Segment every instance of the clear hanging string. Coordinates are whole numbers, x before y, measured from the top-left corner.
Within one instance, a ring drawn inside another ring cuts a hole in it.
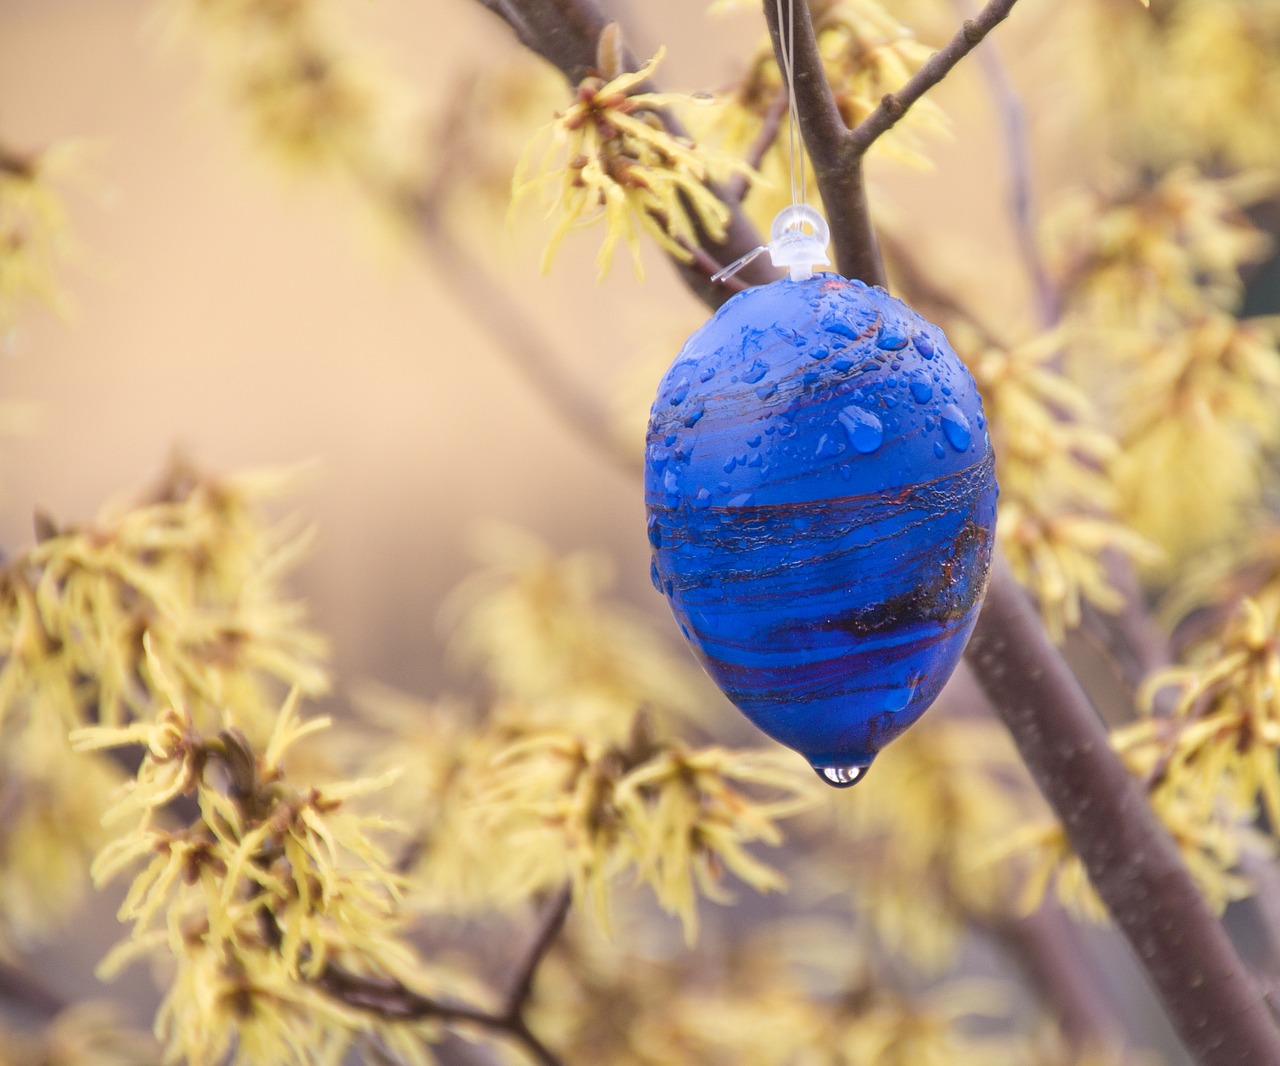
[[[829,227],[819,212],[807,204],[807,159],[800,133],[798,109],[795,97],[795,0],[783,0],[775,0],[776,4],[781,72],[786,85],[788,104],[788,167],[791,189],[791,204],[776,216],[771,227],[770,242],[753,249],[713,275],[711,281],[718,282],[729,279],[767,250],[775,267],[787,267],[791,281],[804,281],[812,277],[814,266],[830,264],[825,251],[829,238]]]

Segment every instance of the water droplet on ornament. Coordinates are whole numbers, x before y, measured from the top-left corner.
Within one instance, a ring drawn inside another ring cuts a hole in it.
[[[856,766],[846,767],[815,767],[814,769],[823,781],[835,788],[848,788],[858,782],[865,773],[865,768]]]
[[[699,374],[699,380],[704,383],[709,381],[715,374],[715,369],[711,367],[707,367]]]
[[[755,391],[758,398],[764,400],[772,396],[777,390],[777,385],[774,383],[766,383],[758,387]]]
[[[695,497],[694,504],[695,507],[703,508],[709,505],[711,498],[711,493],[704,487],[700,487]]]
[[[652,546],[656,548],[660,547],[662,542],[661,531],[656,514],[650,514],[647,527],[648,539]]]
[[[910,391],[915,401],[920,404],[928,403],[932,398],[932,388],[927,382],[920,380],[913,380],[910,384]]]
[[[684,426],[691,428],[702,418],[705,412],[705,408],[699,408],[684,419]]]
[[[943,446],[940,442],[934,442],[933,449],[936,457],[940,459],[945,456],[945,450]]]
[[[663,590],[662,584],[657,565],[656,559],[651,560],[651,581],[656,591],[661,593]]]
[[[763,461],[762,454],[760,453],[755,453],[748,461],[747,465],[750,467],[757,468],[761,466]]]
[[[690,383],[687,378],[682,378],[670,395],[668,403],[672,406],[677,406],[683,402],[687,397],[690,389]]]
[[[815,452],[815,458],[828,458],[839,454],[844,450],[844,446],[828,435],[824,434],[820,439]]]
[[[738,459],[732,456],[724,463],[723,468],[726,473],[731,473],[738,464]]]
[[[889,351],[896,351],[905,347],[908,342],[906,334],[896,325],[882,324],[878,332],[875,345],[882,350]]]
[[[970,425],[965,415],[953,404],[948,404],[941,410],[941,422],[943,431],[949,442],[955,450],[963,452],[969,447],[971,440],[971,432]]]
[[[760,359],[756,359],[747,370],[743,371],[740,376],[742,381],[748,384],[753,384],[761,380],[768,371],[769,368],[767,363]]]
[[[917,333],[914,338],[914,344],[916,349],[923,358],[927,360],[932,359],[935,353],[935,348],[932,340],[926,333]]]
[[[759,446],[762,439],[760,434],[756,434],[749,438],[746,443],[749,447],[754,448]]]
[[[882,423],[876,415],[862,408],[850,405],[840,412],[839,419],[843,425],[855,450],[863,454],[869,454],[875,452],[883,442],[884,433]]]

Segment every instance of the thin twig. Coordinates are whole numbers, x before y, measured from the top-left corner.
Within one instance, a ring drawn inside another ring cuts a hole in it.
[[[538,327],[468,246],[455,238],[445,219],[447,197],[464,176],[469,158],[466,146],[467,104],[471,94],[460,85],[451,110],[445,115],[440,133],[442,163],[423,190],[408,196],[398,191],[373,188],[375,197],[389,197],[415,221],[424,247],[445,282],[476,323],[493,340],[496,352],[507,360],[568,427],[574,430],[593,451],[627,474],[639,472],[639,456],[623,447],[602,404],[562,365]]]
[[[764,159],[777,140],[783,119],[788,112],[789,102],[788,92],[784,88],[779,90],[763,114],[761,126],[756,138],[749,147],[744,161],[755,171],[759,171]],[[727,200],[735,204],[743,202],[750,187],[750,180],[747,174],[739,173],[729,180],[724,189]]]
[[[0,961],[0,1000],[4,1000],[33,1015],[51,1019],[69,1006],[61,996],[45,986],[31,974],[10,964]]]
[[[1009,212],[1016,241],[1023,264],[1034,290],[1040,324],[1047,329],[1055,325],[1059,317],[1058,296],[1040,252],[1036,234],[1033,170],[1025,112],[1020,98],[1013,86],[999,52],[993,43],[978,51],[977,58],[988,84],[991,96],[1000,118],[1009,173]],[[955,7],[965,16],[973,15],[972,0],[955,0]]]
[[[490,1011],[464,1002],[429,996],[412,990],[399,981],[357,974],[332,962],[326,966],[316,984],[328,994],[346,1005],[395,1021],[418,1021],[432,1019],[447,1023],[471,1026],[501,1034],[518,1043],[542,1066],[563,1066],[562,1062],[530,1029],[524,1014],[538,969],[563,927],[571,904],[571,889],[567,885],[558,891],[543,914],[519,963],[503,1005],[499,1011]]]
[[[1039,990],[1049,1009],[1057,1013],[1064,1036],[1073,1047],[1081,1050],[1113,1047],[1125,1036],[1121,1013],[1106,994],[1097,967],[1087,953],[1078,932],[1062,910],[1046,903],[1036,913],[1020,918],[985,918],[979,915],[972,916],[972,920],[1018,961],[1029,979]]]
[[[1017,0],[991,0],[975,18],[965,21],[962,27],[944,47],[932,55],[899,90],[885,95],[875,109],[847,135],[846,146],[853,159],[860,160],[878,138],[894,126],[924,94],[935,86],[970,52],[980,43],[991,30],[1008,16]]]
[[[1026,765],[1058,815],[1095,888],[1137,954],[1184,1043],[1202,1066],[1273,1066],[1280,1061],[1280,1032],[1223,928],[1210,913],[1172,840],[1153,814],[1139,786],[1110,747],[1105,729],[1074,675],[1048,639],[1036,613],[1002,560],[995,560],[989,590],[966,657],[975,675],[1012,735]]]
[[[630,475],[639,471],[639,455],[621,445],[601,404],[582,387],[574,375],[564,369],[537,325],[471,251],[455,238],[438,213],[424,208],[417,214],[424,247],[438,268],[439,275],[470,314],[474,322],[494,341],[498,352],[518,371],[567,426],[571,427],[592,449],[618,469]]]
[[[543,914],[510,987],[505,1003],[504,1012],[508,1017],[516,1017],[521,1013],[530,995],[537,970],[546,954],[559,935],[567,918],[572,900],[572,888],[567,883],[555,895]]]
[[[794,10],[794,91],[800,130],[814,173],[830,227],[837,267],[844,276],[860,279],[871,285],[885,285],[883,267],[870,217],[861,160],[847,149],[849,133],[840,114],[825,73],[808,4],[797,0]],[[764,0],[763,8],[780,70],[784,68],[775,0]]]

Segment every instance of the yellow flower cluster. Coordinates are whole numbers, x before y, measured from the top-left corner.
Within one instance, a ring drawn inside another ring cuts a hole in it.
[[[0,944],[39,936],[56,915],[68,916],[83,884],[86,862],[101,841],[99,818],[120,771],[106,758],[70,751],[67,730],[97,721],[114,724],[151,718],[156,702],[155,681],[141,648],[144,634],[165,660],[202,727],[234,726],[260,737],[273,719],[274,682],[317,694],[327,690],[323,640],[304,627],[301,608],[283,599],[278,586],[306,539],[262,526],[255,501],[283,486],[278,474],[217,481],[177,463],[148,502],[132,508],[109,510],[91,527],[59,529],[43,516],[37,520],[40,542],[0,568],[0,788],[8,815],[0,829]],[[224,708],[235,701],[237,720],[227,720]]]
[[[133,923],[132,936],[104,959],[99,971],[109,976],[138,956],[172,957],[175,974],[156,1021],[169,1057],[194,1064],[269,1062],[302,1066],[342,1062],[356,1036],[379,1024],[326,993],[325,982],[335,970],[386,979],[425,979],[398,935],[400,880],[372,837],[390,828],[382,816],[356,813],[351,801],[385,787],[387,781],[365,780],[300,791],[286,783],[282,760],[297,740],[328,725],[326,718],[302,722],[297,715],[297,690],[288,698],[260,755],[234,727],[211,733],[198,727],[177,688],[169,683],[149,639],[144,637],[149,670],[167,701],[153,720],[120,727],[92,726],[71,733],[77,750],[94,751],[142,745],[145,753],[137,775],[105,818],[125,831],[102,850],[94,864],[94,879],[102,884],[142,864],[119,911],[121,920]],[[197,817],[176,829],[165,814],[182,796],[194,800]]]
[[[574,722],[615,741],[625,738],[636,708],[644,706],[662,729],[699,717],[714,691],[687,657],[673,655],[669,644],[657,637],[651,624],[605,598],[614,577],[609,559],[599,554],[580,553],[558,556],[534,538],[514,529],[492,526],[479,533],[475,547],[484,567],[456,590],[446,610],[455,647],[464,659],[478,666],[500,695],[519,703],[545,727]]]
[[[771,1066],[782,1063],[830,1066],[861,1062],[900,1066],[1033,1066],[1070,1061],[1049,1055],[1049,1042],[1008,1031],[1009,1002],[1005,991],[985,982],[952,980],[921,991],[905,992],[891,972],[878,972],[843,928],[823,922],[796,929],[774,924],[767,933],[740,934],[724,945],[721,955],[698,966],[650,956],[621,965],[613,952],[574,937],[561,955],[549,960],[545,975],[547,994],[539,1000],[535,1021],[564,1050],[566,1061],[607,1062],[621,1066]]]
[[[730,211],[710,186],[737,173],[748,173],[750,168],[731,156],[671,134],[663,121],[662,110],[689,101],[682,94],[638,91],[664,56],[662,50],[639,70],[613,77],[591,76],[579,83],[575,101],[555,118],[530,145],[513,178],[513,207],[531,190],[552,188],[546,199],[548,217],[557,220],[542,263],[545,270],[568,231],[603,218],[606,234],[597,261],[602,276],[607,270],[619,239],[631,250],[638,277],[641,273],[639,235],[648,232],[666,252],[685,262],[700,242],[699,231],[718,241],[725,236]],[[549,140],[533,178],[529,175],[531,157],[542,140]]]
[[[1147,680],[1139,697],[1145,713],[1139,721],[1117,734],[1118,747],[1149,764],[1157,788],[1167,780],[1179,783],[1198,814],[1207,820],[1225,808],[1229,811],[1252,811],[1260,799],[1271,825],[1280,825],[1280,770],[1274,753],[1280,745],[1280,598],[1273,595],[1261,600],[1245,599],[1223,632],[1201,649],[1192,664],[1160,670]]]
[[[1077,191],[1064,198],[1045,225],[1049,257],[1061,280],[1072,317],[1089,325],[1117,326],[1145,331],[1159,328],[1188,315],[1198,315],[1207,305],[1231,311],[1237,304],[1242,290],[1239,267],[1265,257],[1271,243],[1249,220],[1242,209],[1277,190],[1276,175],[1259,170],[1223,178],[1208,178],[1186,163],[1173,168],[1152,184],[1106,191]]]
[[[714,747],[690,750],[675,742],[656,742],[641,728],[628,748],[603,748],[567,734],[540,736],[519,742],[498,755],[491,766],[491,784],[480,784],[480,803],[475,816],[488,833],[541,869],[528,881],[572,879],[578,898],[592,900],[601,923],[608,925],[608,880],[622,869],[633,868],[639,880],[651,886],[661,906],[680,917],[689,943],[697,936],[697,895],[724,902],[728,898],[720,882],[726,870],[760,892],[785,888],[782,875],[753,856],[745,846],[760,841],[777,846],[783,838],[775,823],[814,805],[816,784],[800,774],[793,760],[778,751],[729,751]]]
[[[1275,327],[1213,311],[1209,311],[1140,354],[1122,423],[1124,448],[1114,468],[1126,515],[1135,528],[1158,540],[1173,557],[1181,559],[1235,534],[1261,494],[1266,464],[1280,441],[1280,425],[1274,416],[1280,400],[1280,354]]]
[[[55,147],[37,155],[22,155],[0,144],[0,342],[13,330],[19,309],[33,300],[59,311],[64,303],[57,279],[57,269],[71,251],[65,208],[53,183],[75,166],[80,152],[74,144]]]
[[[1151,561],[1155,553],[1150,544],[1113,518],[1118,497],[1110,473],[1118,449],[1113,438],[1100,427],[1096,410],[1085,392],[1063,375],[1064,331],[1053,329],[1009,351],[960,322],[950,332],[978,384],[990,424],[1001,489],[998,539],[1017,579],[1035,595],[1048,630],[1057,642],[1079,624],[1084,601],[1111,612],[1122,606],[1122,597],[1110,582],[1106,569],[1106,552],[1111,551],[1141,561]]]
[[[1186,165],[1119,197],[1072,200],[1053,226],[1059,236],[1055,256],[1064,284],[1069,339],[1081,376],[1107,386],[1097,392],[1111,398],[1104,413],[1119,438],[1120,452],[1113,465],[1120,514],[1135,531],[1157,543],[1170,567],[1236,531],[1259,495],[1261,466],[1280,438],[1273,413],[1280,396],[1280,357],[1275,330],[1258,321],[1241,321],[1233,316],[1242,292],[1240,267],[1266,253],[1269,243],[1244,216],[1242,207],[1276,186],[1272,177],[1253,175],[1208,179]]]
[[[1244,599],[1223,630],[1198,649],[1189,664],[1155,671],[1139,691],[1140,718],[1112,732],[1112,744],[1148,793],[1154,811],[1174,839],[1209,904],[1220,912],[1230,901],[1250,895],[1254,888],[1240,870],[1246,856],[1269,857],[1275,852],[1274,829],[1269,839],[1252,827],[1261,806],[1271,827],[1280,824],[1280,767],[1275,756],[1280,744],[1280,589],[1268,584],[1258,599]],[[1055,877],[1059,896],[1082,913],[1103,921],[1105,914],[1060,827],[1053,824],[1016,833],[1009,845],[1010,853],[1023,851],[1036,855],[1023,903],[1033,906]]]
[[[852,128],[876,107],[884,95],[900,88],[930,56],[932,50],[917,40],[912,30],[890,15],[880,0],[826,0],[811,5],[823,66],[845,125]],[[785,121],[786,91],[767,36],[759,46],[739,84],[719,97],[714,116],[706,122],[706,130],[737,155],[747,152],[768,125]],[[894,128],[877,140],[871,151],[918,168],[930,165],[922,146],[924,136],[942,134],[950,128],[944,112],[928,97],[918,102]],[[758,165],[763,179],[751,187],[745,203],[752,216],[766,231],[775,213],[789,202],[791,177],[788,137],[776,136]],[[817,199],[817,190],[809,167],[810,187],[806,194]]]
[[[1280,10],[1267,0],[1169,0],[1159,6],[1158,16],[1114,4],[1085,5],[1092,19],[1091,33],[1084,46],[1099,53],[1103,62],[1096,82],[1109,122],[1113,124],[1116,150],[1160,165],[1191,157],[1218,159],[1233,167],[1274,166],[1280,137],[1280,76],[1274,59],[1280,42]]]
[[[332,7],[326,0],[166,0],[165,10],[176,30],[202,43],[207,60],[250,125],[256,140],[292,168],[327,168],[380,190],[395,186],[408,167],[401,145],[415,143],[407,130],[389,128],[401,107],[389,82],[346,47],[340,32],[331,25]]]

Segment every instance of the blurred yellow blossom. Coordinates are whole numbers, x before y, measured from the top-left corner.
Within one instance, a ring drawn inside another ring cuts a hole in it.
[[[0,1025],[0,1066],[161,1066],[161,1051],[151,1037],[126,1025],[112,1008],[104,1004],[86,1002],[62,1010],[37,1033],[24,1034]]]
[[[480,666],[499,694],[519,702],[525,711],[547,726],[581,724],[604,736],[622,740],[637,708],[644,706],[665,727],[670,721],[697,718],[712,692],[691,660],[659,637],[652,626],[604,596],[612,582],[612,565],[602,554],[576,553],[558,557],[532,536],[506,527],[488,526],[476,536],[476,550],[485,567],[459,587],[446,610],[458,651]]]
[[[327,0],[164,0],[161,10],[171,30],[196,40],[232,101],[245,116],[257,141],[286,164],[297,169],[326,168],[380,192],[400,187],[421,163],[403,149],[416,143],[410,106],[390,79],[348,45],[347,35],[333,25],[334,5]]]
[[[949,331],[975,377],[987,411],[1001,488],[997,536],[1017,580],[1034,595],[1051,636],[1061,643],[1067,631],[1079,625],[1085,601],[1104,611],[1117,611],[1124,601],[1107,574],[1106,552],[1146,563],[1156,559],[1156,547],[1116,519],[1117,493],[1111,472],[1119,451],[1116,441],[1100,424],[1099,412],[1087,394],[1063,373],[1060,365],[1069,340],[1064,328],[1054,328],[1008,350],[962,320]]]
[[[55,310],[64,310],[65,303],[57,278],[58,269],[72,251],[66,212],[55,183],[78,166],[82,153],[81,146],[68,143],[34,154],[21,154],[0,143],[0,342],[13,328],[20,309],[30,301],[37,301]]]
[[[1050,259],[1062,281],[1069,314],[1092,323],[1149,328],[1166,320],[1170,313],[1197,312],[1205,301],[1227,310],[1235,309],[1243,290],[1239,267],[1265,257],[1271,242],[1245,215],[1242,209],[1277,190],[1276,172],[1256,171],[1222,178],[1208,177],[1187,163],[1173,168],[1154,182],[1133,182],[1130,187],[1101,192],[1077,191],[1066,196],[1045,224]]]
[[[288,481],[278,474],[217,480],[178,463],[167,473],[148,503],[106,510],[94,526],[59,528],[44,515],[36,519],[40,542],[0,567],[0,793],[9,816],[0,828],[0,946],[40,936],[57,914],[67,916],[84,883],[88,857],[101,841],[99,817],[120,772],[106,757],[70,751],[66,731],[96,721],[118,725],[134,718],[149,722],[157,704],[156,679],[143,652],[144,637],[151,642],[199,724],[216,727],[234,725],[253,737],[263,737],[273,718],[274,686],[285,682],[317,695],[327,689],[323,641],[304,626],[301,607],[284,599],[279,584],[307,540],[264,523],[257,504]],[[236,721],[227,719],[224,700],[237,700]]]
[[[1274,416],[1280,400],[1280,354],[1276,331],[1259,322],[1239,320],[1220,312],[1208,311],[1182,328],[1152,340],[1137,359],[1123,410],[1119,414],[1122,449],[1114,465],[1123,516],[1140,532],[1161,546],[1174,563],[1236,531],[1260,493],[1264,463],[1280,440],[1280,424]]]
[[[663,49],[637,71],[620,74],[610,80],[594,75],[579,83],[575,101],[532,141],[513,178],[513,208],[529,191],[551,188],[544,198],[555,226],[542,263],[547,270],[555,251],[569,230],[603,219],[606,233],[598,258],[601,276],[607,271],[619,239],[631,249],[638,277],[641,273],[639,235],[647,232],[670,254],[683,261],[691,260],[691,248],[700,245],[700,230],[713,240],[723,240],[730,211],[709,186],[751,168],[732,156],[670,133],[661,117],[663,110],[689,100],[680,93],[639,91],[663,57]],[[531,178],[531,161],[541,141],[549,141]]]
[[[1130,159],[1162,165],[1187,158],[1214,159],[1232,168],[1258,165],[1275,166],[1280,138],[1280,74],[1274,61],[1280,38],[1280,9],[1266,0],[1166,0],[1153,14],[1120,4],[1077,5],[1089,19],[1088,34],[1080,39],[1079,49],[1098,54],[1102,61],[1094,78],[1096,106],[1107,118],[1114,152]]]
[[[875,765],[876,790],[856,793],[835,812],[839,846],[823,848],[817,859],[817,882],[824,891],[850,894],[867,919],[872,940],[930,972],[942,972],[953,964],[965,927],[971,919],[1007,909],[1017,875],[1011,864],[985,861],[983,853],[1020,828],[1041,805],[1003,728],[992,719],[962,717],[938,708],[882,753]]]

